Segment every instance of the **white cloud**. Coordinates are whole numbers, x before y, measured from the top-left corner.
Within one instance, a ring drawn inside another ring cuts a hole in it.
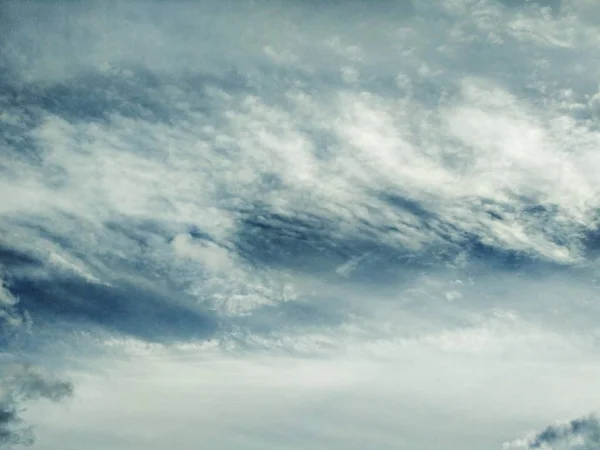
[[[26,311],[22,313],[18,312],[15,307],[20,300],[12,294],[5,281],[0,276],[0,324],[2,324],[2,332],[0,336],[6,339],[6,336],[1,336],[6,333],[10,333],[23,324],[23,322],[30,324],[30,319],[28,314]]]

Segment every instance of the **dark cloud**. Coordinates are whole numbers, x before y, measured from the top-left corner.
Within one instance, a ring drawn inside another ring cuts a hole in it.
[[[15,445],[31,445],[34,441],[34,436],[31,427],[23,426],[21,413],[25,410],[25,402],[46,399],[56,403],[72,396],[73,392],[73,384],[69,381],[58,378],[41,368],[17,364],[10,365],[0,366],[0,450],[8,449]]]
[[[20,296],[20,307],[30,311],[34,322],[45,322],[49,321],[58,325],[66,322],[76,326],[90,327],[97,326],[121,334],[135,336],[148,341],[164,341],[210,337],[217,328],[216,320],[210,312],[204,309],[195,301],[186,297],[183,293],[171,294],[152,288],[144,287],[128,282],[123,282],[109,286],[75,278],[54,279],[50,281],[26,279],[13,280],[12,290]]]
[[[236,238],[237,251],[248,260],[261,265],[289,268],[323,276],[336,276],[335,270],[352,258],[368,255],[353,272],[352,279],[357,282],[379,284],[411,279],[419,271],[450,265],[464,252],[468,253],[474,270],[478,271],[484,267],[512,271],[553,268],[558,269],[562,265],[541,260],[537,255],[484,242],[481,236],[460,229],[458,225],[447,221],[428,210],[426,205],[410,199],[386,194],[384,198],[401,218],[398,223],[381,226],[375,220],[371,223],[360,219],[352,232],[342,231],[344,224],[314,215],[307,215],[300,211],[286,215],[278,214],[259,208],[249,212],[241,212],[241,226]],[[397,244],[398,238],[414,230],[429,234],[430,242],[415,250]],[[501,222],[503,218],[496,214],[493,219]],[[412,221],[418,225],[405,225],[404,221]],[[477,212],[473,214],[495,214]]]
[[[54,329],[72,330],[84,328],[88,330],[99,329],[155,342],[210,338],[217,328],[217,318],[201,300],[186,294],[185,287],[175,282],[165,268],[145,255],[150,241],[167,241],[159,224],[114,220],[104,225],[101,236],[107,244],[129,249],[127,253],[102,255],[86,254],[81,248],[85,244],[67,230],[54,230],[34,224],[25,224],[40,247],[45,245],[56,246],[81,261],[99,276],[95,281],[75,273],[66,272],[51,262],[43,252],[0,246],[0,262],[2,266],[6,295],[15,301],[4,309],[10,312],[14,321],[33,320],[35,335],[51,324]],[[75,219],[65,218],[66,223]]]
[[[14,405],[0,404],[0,449],[8,449],[15,445],[31,445],[34,441],[33,432],[28,428],[18,428],[18,424],[22,422]]]
[[[33,367],[26,367],[18,371],[18,382],[17,386],[19,395],[24,399],[29,400],[36,400],[41,398],[45,398],[56,402],[71,396],[73,392],[73,386],[71,382],[56,378],[49,375],[40,370]]]
[[[590,416],[573,420],[565,424],[560,424],[552,425],[532,437],[516,441],[512,443],[505,445],[505,450],[529,450],[533,449],[546,450],[596,450],[600,448],[600,422],[596,416],[590,414]]]

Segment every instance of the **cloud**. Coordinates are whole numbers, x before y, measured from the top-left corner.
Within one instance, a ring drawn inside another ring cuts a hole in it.
[[[598,3],[593,1],[509,0],[248,2],[232,8],[229,2],[110,1],[99,4],[6,1],[2,4],[0,47],[0,318],[9,330],[31,328],[31,333],[8,333],[2,344],[8,355],[51,361],[67,371],[73,352],[89,355],[83,364],[89,372],[106,367],[131,405],[140,405],[135,430],[110,420],[112,407],[122,405],[107,382],[92,377],[77,406],[83,413],[69,443],[128,449],[145,431],[173,423],[154,400],[182,381],[170,408],[186,403],[185,417],[201,413],[205,426],[189,427],[201,437],[233,436],[228,447],[281,448],[272,423],[279,423],[301,448],[311,447],[307,437],[322,434],[318,445],[330,449],[346,435],[348,444],[393,449],[402,428],[407,449],[440,446],[425,436],[434,424],[458,448],[483,448],[518,422],[528,426],[591,408],[593,384],[577,370],[594,364],[597,351],[598,233],[600,217],[598,95]],[[42,401],[21,415],[20,401],[68,396],[69,388],[23,370],[3,410],[6,423],[37,416],[46,442],[60,442],[61,429]],[[584,385],[563,404],[549,393],[575,373]],[[149,350],[125,363],[118,362],[126,345]],[[507,393],[526,400],[520,410],[509,404]],[[465,417],[481,421],[477,433],[462,421]],[[100,385],[112,403],[94,395]],[[104,406],[104,416],[93,417],[98,403]],[[204,399],[213,407],[197,412]]]
[[[72,396],[73,392],[73,386],[71,382],[57,378],[40,368],[26,365],[14,364],[0,365],[0,448],[5,449],[12,448],[13,445],[31,446],[34,442],[34,435],[31,427],[24,427],[20,425],[23,421],[21,417],[24,410],[24,404],[31,401],[46,399],[56,403]]]
[[[5,282],[0,277],[0,318],[2,318],[8,328],[13,328],[21,324],[21,319],[15,312],[15,306],[18,302],[18,299],[13,296],[9,289],[5,286]]]
[[[509,443],[503,445],[503,450],[535,449],[546,450],[590,450],[598,448],[600,444],[600,425],[596,416],[589,416],[582,418],[573,420],[567,423],[552,425],[540,432],[529,437]]]
[[[0,272],[0,324],[2,324],[0,335],[3,340],[8,340],[17,333],[30,331],[32,323],[31,317],[26,309],[20,308],[19,302],[19,298],[15,296],[5,281],[2,277],[2,272]]]

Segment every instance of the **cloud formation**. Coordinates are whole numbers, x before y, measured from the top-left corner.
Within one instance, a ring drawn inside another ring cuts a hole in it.
[[[357,433],[344,448],[441,446],[423,435],[432,422],[461,449],[492,445],[508,431],[591,410],[594,386],[580,371],[597,372],[598,269],[600,192],[598,49],[600,10],[596,0],[424,0],[260,2],[171,2],[110,0],[102,3],[21,1],[2,2],[0,49],[0,318],[3,327],[1,351],[16,360],[44,361],[78,375],[85,388],[69,443],[96,448],[141,446],[140,430],[168,426],[148,392],[181,382],[189,391],[176,393],[191,415],[188,392],[216,406],[215,418],[205,414],[179,448],[197,448],[193,437],[232,435],[221,447],[281,448],[281,437],[270,432],[280,416],[299,446],[310,446],[301,434],[324,432],[320,445],[331,450],[347,428]],[[8,386],[4,422],[18,426],[20,401],[68,396],[69,387],[23,373],[23,382]],[[131,430],[109,419],[118,397],[108,395],[122,380],[133,380],[132,404],[147,405]],[[53,450],[64,437],[41,401],[27,410]],[[581,389],[562,405],[546,393],[581,375]],[[464,417],[481,420],[481,436],[454,426]],[[519,411],[501,399],[507,392],[529,400]],[[343,390],[349,410],[320,403],[320,395],[339,400]],[[511,367],[537,388],[532,393],[508,376]],[[277,395],[262,416],[253,414],[267,395]],[[217,374],[202,386],[206,371],[189,361],[202,361]],[[100,367],[114,377],[108,381],[84,375]],[[276,384],[287,363],[292,368],[290,385]],[[393,405],[394,401],[418,410],[418,421]],[[369,410],[373,419],[358,427],[360,410]],[[355,380],[345,374],[352,365],[363,370]],[[455,422],[444,416],[441,405],[457,413]],[[105,388],[112,406],[94,394]],[[220,405],[217,396],[227,396],[234,386],[228,405]]]
[[[4,280],[0,277],[0,318],[3,323],[3,330],[10,330],[22,324],[22,318],[15,312],[15,306],[17,305],[18,301],[5,284]]]
[[[549,450],[590,450],[597,449],[600,445],[600,425],[596,416],[590,416],[573,420],[567,423],[552,425],[535,435],[510,443],[504,445],[502,450],[526,450],[530,449]]]
[[[34,442],[34,435],[31,428],[21,426],[22,420],[21,415],[27,402],[42,399],[58,402],[73,395],[73,385],[68,381],[57,378],[38,367],[28,366],[17,364],[3,364],[0,368],[0,448],[7,449],[15,445],[31,446]]]

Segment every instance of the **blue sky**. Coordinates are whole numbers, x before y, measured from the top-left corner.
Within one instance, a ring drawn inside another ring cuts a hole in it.
[[[505,449],[588,450],[598,445],[600,432],[594,414],[600,405],[598,343],[600,165],[599,6],[596,0],[447,0],[184,2],[106,0],[95,4],[78,2],[5,1],[0,8],[0,339],[0,448],[60,450],[141,449],[365,449],[456,450]]]

